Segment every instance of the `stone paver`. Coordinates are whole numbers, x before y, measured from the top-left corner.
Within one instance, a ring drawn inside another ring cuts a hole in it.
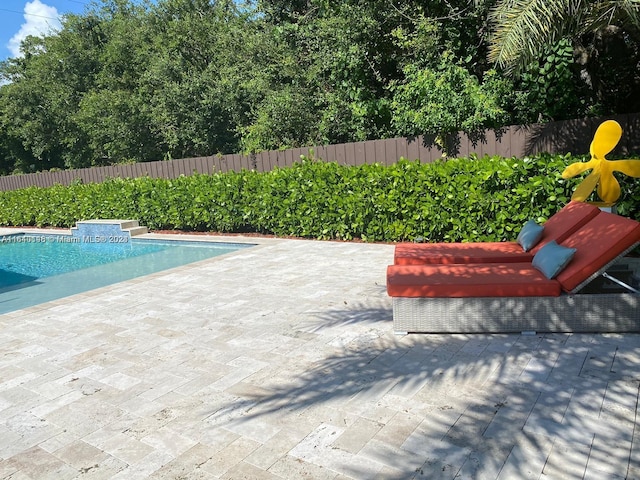
[[[218,241],[256,241],[256,247],[0,316],[0,479],[150,478],[155,479],[408,479],[535,479],[640,478],[640,428],[638,424],[640,379],[640,335],[393,335],[391,303],[385,292],[385,268],[392,260],[393,246],[350,243],[214,237]]]

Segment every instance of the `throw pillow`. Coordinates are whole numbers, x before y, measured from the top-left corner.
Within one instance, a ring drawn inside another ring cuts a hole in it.
[[[524,251],[526,252],[533,248],[540,240],[542,236],[543,232],[543,226],[539,225],[533,220],[528,220],[525,224],[521,230],[517,238],[517,242],[521,245]]]
[[[576,251],[576,248],[570,248],[559,245],[554,241],[552,240],[541,248],[535,255],[532,262],[533,266],[544,274],[549,279],[553,279],[566,267],[573,257]]]

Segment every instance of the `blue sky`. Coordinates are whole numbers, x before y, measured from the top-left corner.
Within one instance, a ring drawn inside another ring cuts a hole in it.
[[[68,13],[82,13],[92,0],[1,0],[0,5],[0,61],[17,55],[20,39],[29,34],[36,35],[44,33],[59,26],[59,16]]]

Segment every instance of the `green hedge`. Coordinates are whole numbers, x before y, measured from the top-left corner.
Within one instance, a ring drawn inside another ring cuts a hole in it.
[[[0,224],[6,226],[39,226],[72,227],[78,220],[98,218],[133,218],[153,230],[174,229],[190,231],[251,232],[322,239],[362,239],[366,241],[396,241],[422,239],[429,241],[499,241],[513,239],[524,222],[531,218],[543,221],[567,203],[579,179],[564,180],[559,176],[565,166],[585,158],[543,154],[523,159],[496,157],[454,159],[427,164],[404,160],[390,166],[376,164],[350,167],[305,158],[294,166],[265,173],[245,171],[183,177],[173,180],[144,178],[130,179],[112,179],[100,184],[75,184],[68,187],[30,188],[0,193]],[[640,219],[640,180],[621,177],[624,194],[617,207],[620,214]]]

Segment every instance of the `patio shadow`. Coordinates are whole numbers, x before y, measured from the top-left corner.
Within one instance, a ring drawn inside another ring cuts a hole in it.
[[[602,337],[591,335],[417,335],[398,337],[379,334],[361,335],[335,354],[308,365],[300,371],[275,372],[259,384],[262,395],[243,395],[213,412],[207,421],[211,427],[246,428],[253,422],[274,424],[284,428],[291,424],[318,421],[323,422],[288,454],[293,457],[339,471],[357,478],[366,478],[378,464],[397,471],[397,478],[429,478],[436,473],[467,478],[496,478],[501,471],[509,478],[524,478],[530,471],[532,458],[540,459],[547,472],[584,471],[594,444],[605,445],[616,442],[625,469],[630,463],[633,440],[625,414],[634,415],[611,406],[608,412],[601,410],[606,392],[614,398],[637,399],[639,377],[629,360],[640,356],[640,348],[631,347],[618,358],[619,366],[614,366],[620,347]],[[389,314],[388,310],[327,311],[322,319],[335,326],[378,321]],[[371,431],[355,451],[352,444],[359,436],[357,422],[368,424]],[[598,429],[599,419],[611,416],[606,429]],[[605,369],[595,365],[609,361],[612,354],[615,360]],[[561,455],[562,449],[580,452],[575,455]],[[375,462],[370,467],[362,463],[363,459]],[[630,375],[635,388],[629,388]]]

